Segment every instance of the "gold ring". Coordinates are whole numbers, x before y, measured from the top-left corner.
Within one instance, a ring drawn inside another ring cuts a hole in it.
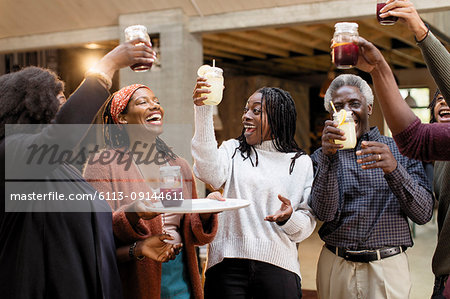
[[[381,161],[381,156],[382,155],[378,154],[378,161]]]

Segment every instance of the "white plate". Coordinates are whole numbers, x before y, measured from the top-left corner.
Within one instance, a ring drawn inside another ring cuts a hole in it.
[[[250,205],[250,201],[245,200],[241,199],[228,198],[224,201],[213,200],[206,198],[199,199],[184,199],[182,205],[178,207],[164,207],[161,202],[153,203],[153,207],[148,207],[147,209],[152,212],[163,213],[174,213],[178,214],[191,213],[211,213],[243,208]]]

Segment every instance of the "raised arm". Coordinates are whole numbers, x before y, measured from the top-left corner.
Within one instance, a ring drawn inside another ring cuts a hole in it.
[[[395,135],[405,130],[410,124],[414,122],[417,118],[410,108],[404,100],[400,93],[391,69],[379,50],[374,45],[363,38],[359,38],[357,43],[360,48],[360,55],[357,66],[358,68],[371,74],[373,81],[374,89],[381,107],[384,116],[389,127],[394,135]]]
[[[447,102],[450,106],[450,54],[442,44],[429,30],[418,14],[413,4],[410,0],[388,0],[386,6],[380,11],[385,12],[381,17],[391,16],[395,16],[406,23],[409,29],[415,36],[418,45],[422,52],[425,61],[429,70]]]
[[[61,108],[56,117],[56,123],[65,124],[87,124],[91,123],[96,113],[109,95],[108,91],[111,86],[113,77],[115,72],[120,69],[138,63],[147,63],[151,62],[155,59],[155,55],[150,45],[146,40],[136,39],[135,40],[121,44],[108,53],[91,69],[86,73],[86,77],[96,80],[98,82],[87,84],[84,80],[75,92]],[[103,90],[98,87],[99,83],[103,86]],[[134,45],[137,43],[146,43],[136,46]]]
[[[450,128],[447,124],[422,124],[403,99],[394,78],[392,71],[379,50],[371,43],[360,37],[357,42],[361,54],[358,61],[357,67],[371,74],[376,95],[386,121],[393,134],[399,149],[402,154],[414,159],[425,160],[450,160]]]
[[[191,145],[192,154],[194,158],[194,172],[197,177],[204,182],[212,185],[214,188],[219,189],[227,180],[230,169],[231,161],[234,148],[230,148],[234,145],[233,141],[227,141],[219,148],[215,137],[213,123],[213,107],[209,105],[204,105],[202,101],[207,98],[201,95],[210,91],[204,87],[209,86],[204,78],[198,78],[194,91],[193,99],[195,106],[195,131]]]
[[[88,72],[86,78],[69,98],[56,115],[51,125],[46,126],[37,134],[30,135],[26,138],[18,137],[9,144],[7,164],[8,173],[19,178],[25,178],[30,177],[41,178],[61,164],[49,161],[51,155],[40,155],[46,147],[55,146],[55,155],[62,157],[65,152],[71,152],[85,135],[94,117],[109,95],[108,89],[111,82],[111,78],[116,70],[143,61],[149,62],[154,59],[154,54],[149,44],[134,46],[135,43],[144,41],[137,39],[118,46],[107,54],[100,60],[92,72]],[[66,126],[64,125],[84,124],[87,126]],[[24,149],[19,151],[12,149],[19,148]],[[42,161],[38,159],[45,156]]]

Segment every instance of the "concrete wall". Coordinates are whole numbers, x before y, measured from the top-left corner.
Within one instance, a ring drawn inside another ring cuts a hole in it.
[[[186,29],[186,18],[180,10],[169,11],[131,15],[122,15],[119,20],[120,24],[120,32],[129,25],[140,24],[147,26],[149,33],[160,33],[161,68],[157,70],[152,70],[148,72],[139,73],[133,72],[129,69],[122,69],[120,72],[120,85],[123,86],[135,83],[141,83],[149,85],[155,93],[161,100],[166,110],[167,114],[165,118],[168,123],[174,123],[191,124],[193,119],[192,96],[193,87],[197,76],[196,71],[203,61],[201,37],[199,34],[190,34]],[[121,42],[123,42],[123,34],[121,34]]]
[[[147,72],[137,73],[128,68],[120,70],[120,87],[136,83],[141,83],[150,87],[159,99],[165,111],[164,122],[164,132],[163,138],[169,146],[172,146],[177,154],[192,163],[190,148],[190,142],[193,135],[193,122],[194,113],[192,99],[192,94],[196,80],[196,71],[203,61],[201,34],[190,34],[187,29],[187,18],[181,10],[171,10],[167,11],[124,15],[119,18],[120,33],[128,26],[137,24],[146,25],[150,34],[159,33],[160,37],[160,53],[161,67]],[[203,185],[199,184],[199,196],[203,195]],[[124,35],[120,34],[121,43],[124,39]]]

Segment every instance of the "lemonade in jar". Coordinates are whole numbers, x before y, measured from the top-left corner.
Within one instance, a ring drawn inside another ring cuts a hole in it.
[[[356,131],[355,124],[353,119],[352,112],[349,112],[342,108],[339,112],[333,114],[333,120],[338,123],[338,128],[344,131],[345,133],[346,140],[334,140],[335,144],[342,144],[344,149],[353,149],[356,145]]]
[[[208,65],[202,65],[197,72],[198,76],[203,77],[207,79],[207,83],[211,85],[211,86],[207,88],[211,91],[207,94],[202,94],[202,96],[206,96],[208,98],[202,102],[207,105],[217,105],[221,102],[223,95],[223,88],[224,84],[223,71],[222,69],[214,66],[212,67]]]

